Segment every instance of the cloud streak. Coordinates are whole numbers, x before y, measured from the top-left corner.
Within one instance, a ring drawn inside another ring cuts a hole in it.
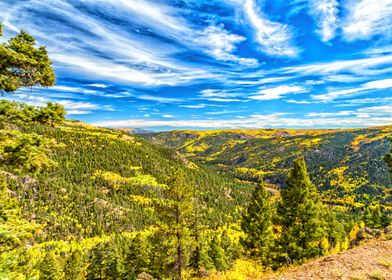
[[[321,36],[322,41],[327,42],[334,38],[336,36],[336,32],[339,27],[338,11],[339,3],[337,0],[309,0],[310,10],[310,14],[314,17],[318,27],[317,33]]]
[[[303,93],[308,91],[307,89],[300,86],[290,85],[291,86],[286,85],[282,85],[280,86],[261,90],[258,95],[254,95],[250,97],[250,99],[257,100],[274,100],[283,98],[285,95]]]
[[[37,38],[38,43],[47,47],[58,77],[57,85],[49,89],[34,89],[30,97],[26,88],[6,99],[26,101],[30,104],[42,105],[49,101],[59,102],[66,106],[68,113],[83,121],[96,121],[100,119],[139,120],[141,126],[174,124],[176,128],[191,121],[190,126],[238,127],[289,126],[304,121],[304,126],[333,126],[337,117],[336,126],[359,125],[359,120],[364,123],[384,122],[384,116],[376,115],[375,109],[358,109],[371,107],[390,106],[392,102],[388,95],[391,90],[392,69],[391,0],[343,0],[299,0],[277,1],[255,0],[172,1],[168,0],[87,0],[81,1],[61,0],[0,1],[0,21],[4,23],[4,39],[14,36],[19,29],[25,29]],[[340,116],[334,115],[338,107],[345,107]],[[309,112],[322,115],[308,116]],[[343,123],[345,116],[350,120]]]
[[[244,10],[248,19],[255,30],[257,40],[261,47],[263,51],[269,55],[274,56],[274,55],[290,57],[296,57],[299,53],[299,49],[293,46],[293,37],[292,33],[287,25],[278,22],[270,21],[260,10],[256,5],[256,2],[253,0],[244,0]]]
[[[330,92],[326,94],[316,95],[312,95],[313,99],[324,102],[327,102],[332,101],[338,99],[347,98],[359,95],[371,90],[378,90],[391,89],[392,87],[392,79],[385,79],[383,80],[377,80],[365,83],[359,86],[359,87]]]
[[[380,35],[388,37],[392,35],[392,0],[356,0],[354,1],[348,1],[347,6],[348,14],[343,23],[343,34],[345,39],[349,41],[360,40],[367,40],[376,35]]]

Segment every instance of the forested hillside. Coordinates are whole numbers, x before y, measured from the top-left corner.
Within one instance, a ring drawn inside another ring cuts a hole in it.
[[[0,105],[1,127],[1,177],[11,196],[16,198],[22,210],[22,216],[40,229],[38,234],[29,242],[52,242],[63,240],[81,240],[91,237],[141,231],[156,226],[160,219],[158,211],[164,211],[165,202],[171,194],[167,194],[165,189],[172,180],[187,180],[184,184],[192,186],[186,196],[192,195],[198,206],[197,224],[206,225],[212,229],[217,229],[227,223],[232,223],[240,219],[240,211],[250,198],[249,185],[239,183],[213,173],[188,161],[174,151],[155,146],[140,138],[118,131],[93,127],[79,122],[63,121],[64,110],[60,107],[52,104],[40,109],[27,105],[2,101]],[[173,179],[173,173],[183,173],[180,179]],[[7,237],[5,242],[15,238]]]
[[[130,135],[122,131],[94,127],[77,121],[65,121],[65,111],[60,105],[50,103],[45,107],[35,107],[20,103],[0,101],[0,182],[2,190],[0,198],[0,279],[153,279],[184,279],[214,277],[222,279],[247,279],[250,275],[294,263],[300,264],[318,256],[343,251],[356,244],[357,232],[366,225],[375,228],[383,228],[390,223],[388,204],[375,203],[364,205],[360,208],[340,207],[327,208],[309,177],[304,159],[300,157],[294,161],[281,196],[270,194],[260,177],[257,184],[241,181],[222,174],[204,164],[196,164],[174,150],[155,145],[134,135]],[[369,193],[370,202],[375,194]],[[384,158],[390,163],[390,155]]]
[[[260,178],[264,178],[272,188],[285,188],[285,179],[292,165],[293,160],[300,156],[304,156],[308,165],[312,180],[324,195],[324,200],[329,203],[352,207],[362,207],[367,204],[380,201],[386,205],[391,205],[392,199],[390,187],[392,183],[387,171],[387,166],[382,157],[388,150],[389,145],[388,136],[392,131],[392,126],[363,129],[329,130],[300,130],[280,129],[246,130],[198,131],[178,131],[144,134],[143,137],[153,142],[176,149],[189,159],[204,164],[214,166],[218,170],[242,180],[257,182]]]

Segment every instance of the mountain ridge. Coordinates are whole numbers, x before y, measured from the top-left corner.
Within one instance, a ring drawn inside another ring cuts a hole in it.
[[[375,199],[382,200],[384,204],[391,205],[392,199],[390,192],[391,180],[387,173],[388,168],[382,158],[388,150],[389,144],[388,139],[392,131],[392,125],[363,128],[341,129],[311,129],[307,130],[283,129],[237,130],[218,130],[208,131],[180,130],[139,135],[154,143],[175,149],[189,159],[201,164],[212,166],[221,172],[226,173],[240,180],[255,182],[263,178],[278,189],[285,186],[285,178],[293,160],[300,156],[304,156],[308,164],[312,178],[320,190],[324,192],[326,202],[333,200],[343,205],[356,206],[361,207],[372,202],[366,194],[373,193]],[[343,201],[348,197],[351,202]]]

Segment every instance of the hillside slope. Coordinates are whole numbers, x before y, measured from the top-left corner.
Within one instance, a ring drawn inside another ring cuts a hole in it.
[[[282,280],[286,279],[297,280],[302,280],[325,279],[332,280],[337,279],[364,280],[368,279],[383,280],[392,279],[392,240],[373,240],[367,244],[352,249],[336,255],[327,256],[308,263],[300,267],[291,269],[284,272],[278,272],[262,278],[265,280]]]
[[[327,130],[300,130],[280,129],[246,130],[198,131],[176,131],[148,134],[142,135],[145,139],[168,147],[175,148],[188,158],[203,164],[212,165],[224,172],[243,180],[257,181],[261,177],[278,188],[283,187],[286,175],[294,159],[303,155],[307,162],[312,179],[323,193],[325,201],[349,207],[360,207],[373,201],[380,201],[384,204],[390,204],[392,200],[390,192],[391,180],[388,175],[387,167],[382,158],[387,151],[389,146],[388,136],[392,131],[392,126],[386,126],[363,129]]]
[[[23,109],[5,115],[1,120],[0,149],[17,150],[32,139],[38,143],[48,142],[48,158],[43,158],[43,151],[36,151],[30,160],[40,168],[50,162],[55,163],[44,172],[26,173],[7,163],[2,165],[2,170],[8,174],[10,188],[22,208],[27,219],[45,225],[42,237],[46,240],[56,240],[75,237],[83,238],[118,232],[139,230],[156,223],[155,216],[151,208],[152,199],[159,194],[159,187],[167,181],[173,167],[184,170],[188,182],[198,190],[198,195],[205,206],[210,224],[239,218],[237,208],[246,205],[251,192],[249,186],[218,175],[187,160],[174,151],[154,145],[134,135],[130,136],[125,132],[95,127],[79,122],[68,121],[61,124],[49,125],[31,121],[25,122],[16,117]]]

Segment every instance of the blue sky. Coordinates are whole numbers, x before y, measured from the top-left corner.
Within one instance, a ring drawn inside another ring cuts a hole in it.
[[[138,0],[0,0],[0,19],[5,28],[4,41],[23,28],[36,37],[39,44],[46,45],[57,74],[57,85],[49,89],[21,90],[4,98],[41,105],[48,101],[54,101],[64,105],[70,118],[108,127],[137,127],[154,130],[283,127],[303,128],[358,127],[392,124],[392,0]]]

